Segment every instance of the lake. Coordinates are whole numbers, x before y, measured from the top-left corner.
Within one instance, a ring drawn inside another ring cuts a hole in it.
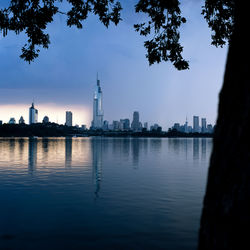
[[[172,138],[116,138],[94,137],[92,138],[0,138],[0,249],[61,249],[182,249],[195,249],[197,244],[199,224],[210,156],[212,148],[212,138]]]

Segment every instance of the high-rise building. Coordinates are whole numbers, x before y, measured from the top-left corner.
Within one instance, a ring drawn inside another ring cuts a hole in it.
[[[150,131],[156,131],[160,126],[159,125],[155,123],[154,125],[150,126]]]
[[[176,131],[180,131],[180,123],[174,123],[173,129],[178,130]]]
[[[0,121],[0,125],[4,124],[3,123],[1,119]]]
[[[70,111],[66,111],[66,121],[65,125],[68,126],[72,126],[72,112]]]
[[[207,131],[207,129],[206,118],[202,118],[201,121],[201,131],[202,133],[206,133]]]
[[[38,122],[38,111],[36,108],[35,110],[34,103],[33,101],[32,105],[29,110],[29,124],[33,124]]]
[[[103,130],[107,131],[108,129],[109,131],[109,123],[106,119],[103,123]]]
[[[199,116],[193,116],[193,132],[199,132]]]
[[[44,116],[43,121],[42,120],[43,124],[45,124],[49,123],[49,117],[48,116]]]
[[[146,130],[148,130],[148,122],[144,122],[144,127],[142,127]]]
[[[119,130],[119,121],[113,121],[113,130]]]
[[[19,120],[19,124],[24,124],[25,122],[24,118],[23,117],[22,115]]]
[[[134,132],[135,130],[135,132],[140,130],[140,125],[139,116],[139,112],[137,111],[136,110],[133,114],[133,120],[131,124],[131,127]]]
[[[15,118],[10,118],[9,123],[10,124],[16,124],[16,122]]]
[[[209,133],[213,133],[214,132],[214,128],[213,128],[212,124],[208,124],[207,127],[207,132]]]
[[[121,130],[124,131],[122,130],[128,131],[130,128],[130,120],[126,118],[127,119],[120,119],[119,130]]]
[[[97,82],[96,89],[94,93],[93,106],[93,113],[92,128],[94,129],[98,129],[102,128],[103,124],[103,113],[104,115],[102,104],[102,91],[100,85],[100,81],[97,75]]]

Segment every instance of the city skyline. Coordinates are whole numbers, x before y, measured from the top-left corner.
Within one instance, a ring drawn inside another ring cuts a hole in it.
[[[208,124],[205,117],[193,116],[193,126],[188,125],[187,117],[184,125],[179,125],[181,123],[175,122],[173,126],[166,129],[160,124],[156,123],[150,124],[146,121],[140,120],[140,116],[139,111],[133,111],[132,119],[128,118],[121,118],[118,120],[111,120],[113,121],[104,120],[104,111],[102,108],[102,93],[100,85],[100,81],[97,76],[97,82],[96,89],[94,93],[93,104],[93,119],[89,127],[85,124],[73,124],[73,111],[65,111],[65,122],[60,124],[60,123],[52,121],[46,114],[40,122],[38,119],[38,110],[35,106],[33,101],[28,111],[29,122],[27,124],[41,123],[45,124],[50,123],[55,123],[59,125],[74,126],[92,130],[101,129],[105,131],[126,131],[141,132],[144,130],[149,131],[156,130],[160,129],[160,131],[165,130],[174,129],[180,132],[190,133],[194,132],[203,133],[212,133],[214,124]],[[25,120],[21,114],[19,120],[14,117],[10,117],[9,122],[5,122],[0,118],[0,125],[5,124],[25,124]]]
[[[222,49],[211,47],[211,34],[206,22],[200,14],[202,1],[194,1],[184,2],[182,6],[184,15],[190,18],[183,27],[182,37],[184,48],[184,57],[190,61],[190,70],[179,72],[169,63],[157,64],[149,67],[145,55],[146,51],[143,47],[143,39],[133,30],[133,25],[136,21],[134,13],[129,10],[134,1],[125,1],[122,14],[123,22],[116,27],[104,28],[94,17],[90,17],[85,23],[84,29],[80,31],[63,27],[65,21],[63,17],[59,17],[48,28],[51,33],[51,47],[47,50],[41,50],[40,56],[34,63],[28,64],[19,59],[20,48],[24,40],[23,35],[13,38],[14,34],[0,40],[1,44],[0,53],[2,59],[0,70],[1,77],[0,88],[0,111],[3,121],[8,122],[10,116],[15,116],[11,111],[19,108],[29,106],[32,99],[39,105],[40,119],[45,115],[49,116],[52,122],[64,123],[64,110],[73,110],[75,124],[85,124],[89,126],[92,120],[92,97],[95,80],[93,76],[98,70],[103,83],[102,87],[105,93],[104,98],[105,120],[116,120],[122,117],[128,117],[135,110],[139,110],[142,120],[151,123],[157,122],[167,129],[175,122],[183,122],[182,118],[188,116],[190,123],[193,114],[201,115],[205,114],[209,123],[214,123],[217,115],[218,94],[222,83],[226,53],[226,48]],[[23,113],[24,119],[28,122],[27,116]]]

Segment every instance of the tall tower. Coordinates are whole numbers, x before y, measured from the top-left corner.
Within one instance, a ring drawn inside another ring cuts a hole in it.
[[[136,132],[139,131],[140,127],[139,114],[138,110],[137,112],[136,110],[133,114],[133,120],[131,124],[131,126],[132,130]]]
[[[201,121],[202,125],[201,123],[202,126],[201,131],[202,133],[206,133],[207,128],[206,119],[207,118],[202,118]]]
[[[93,129],[97,129],[102,128],[103,124],[103,114],[104,114],[102,106],[102,91],[100,85],[100,81],[98,78],[98,74],[97,77],[97,82],[96,89],[94,93],[93,106],[93,116],[92,127]]]
[[[35,110],[34,103],[33,101],[32,105],[29,110],[29,124],[37,123],[38,121],[38,111],[36,108]]]
[[[199,116],[193,116],[193,132],[199,132]]]
[[[70,111],[66,111],[66,120],[65,125],[68,126],[72,126],[72,112]]]

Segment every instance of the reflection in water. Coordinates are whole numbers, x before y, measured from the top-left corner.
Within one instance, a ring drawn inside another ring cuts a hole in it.
[[[173,148],[174,153],[178,155],[180,152],[180,147],[181,145],[178,139],[176,138],[172,138],[174,139],[169,139],[169,145],[172,150]]]
[[[136,138],[134,139],[132,139],[132,149],[133,165],[136,167],[134,168],[138,168],[139,161],[140,151],[139,147],[140,139]]]
[[[19,138],[21,139],[18,139],[18,143],[19,151],[20,155],[22,156],[24,152],[24,144],[25,142],[23,138]]]
[[[47,138],[43,138],[42,141],[42,145],[43,159],[44,163],[47,162],[48,162],[49,150],[49,139]]]
[[[143,141],[143,146],[144,154],[147,155],[148,153],[148,138],[144,138]]]
[[[161,148],[162,144],[162,139],[160,138],[152,138],[150,141],[150,147],[151,147],[150,149],[156,152],[160,153]]]
[[[102,170],[102,149],[103,143],[102,139],[98,139],[95,138],[91,139],[92,158],[93,175],[93,179],[94,183],[96,186],[95,191],[95,195],[97,199],[100,191],[100,190]]]
[[[122,150],[123,156],[127,158],[127,159],[129,158],[130,150],[130,139],[128,138],[124,139],[120,139],[122,140]]]
[[[205,160],[206,158],[206,145],[207,141],[206,138],[202,138],[201,141],[201,156],[202,160]]]
[[[198,160],[199,158],[199,145],[200,147],[199,142],[199,138],[193,138],[193,158],[194,160]]]
[[[72,161],[72,138],[70,137],[66,138],[65,139],[65,167],[71,167]]]
[[[83,249],[83,245],[87,249],[124,249],[132,249],[136,247],[140,249],[176,249],[187,250],[196,249],[201,207],[206,181],[208,161],[212,146],[212,139],[160,138],[102,138],[66,138],[8,139],[4,138],[0,139],[0,195],[1,199],[0,214],[0,249],[34,249],[38,250],[53,249]],[[102,196],[97,202],[93,202],[93,197]],[[197,157],[206,158],[205,160],[194,161]],[[6,234],[10,240],[3,239]],[[135,172],[133,166],[139,167]],[[65,165],[70,167],[65,170]]]
[[[11,154],[14,154],[15,148],[16,142],[15,144],[15,139],[10,139],[9,142],[9,150]]]
[[[28,169],[29,173],[33,173],[34,170],[36,170],[37,160],[37,139],[30,138],[29,140],[29,144],[28,159]]]

